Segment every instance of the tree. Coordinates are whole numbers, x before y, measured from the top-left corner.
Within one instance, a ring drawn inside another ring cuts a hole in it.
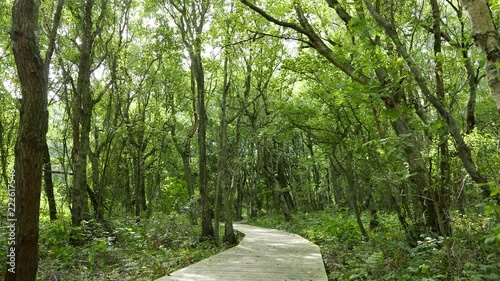
[[[154,73],[150,75],[149,71],[158,72],[161,64],[161,58],[155,58],[151,61],[145,63],[149,65],[140,77],[136,88],[132,90],[134,94],[127,97],[123,113],[128,134],[128,141],[132,146],[131,151],[133,162],[134,176],[135,212],[136,220],[139,221],[141,210],[147,210],[145,179],[146,165],[146,160],[151,154],[155,152],[155,148],[151,148],[149,152],[147,150],[150,140],[147,130],[146,130],[148,106],[150,102],[152,93],[152,81],[146,78],[150,76],[155,76]],[[157,63],[156,70],[150,69]],[[136,77],[129,77],[134,81]],[[135,108],[130,108],[133,103]]]
[[[430,182],[425,163],[417,137],[413,132],[411,118],[403,113],[406,107],[404,100],[405,91],[401,83],[399,75],[393,75],[384,64],[370,66],[376,77],[371,77],[365,74],[366,70],[361,67],[355,67],[354,62],[342,55],[338,55],[334,48],[342,45],[324,39],[314,28],[309,21],[303,10],[301,3],[294,2],[293,7],[298,23],[278,20],[264,10],[245,0],[241,0],[241,2],[262,16],[267,20],[281,27],[292,29],[305,38],[298,38],[298,41],[315,50],[329,62],[349,77],[363,89],[376,89],[387,110],[394,112],[397,116],[391,123],[394,132],[402,138],[403,148],[407,158],[408,168],[411,175],[410,180],[412,188],[416,194],[415,206],[419,213],[426,217],[425,222],[415,222],[433,228],[437,226],[434,222],[435,210],[430,205],[427,192]],[[353,20],[364,21],[365,16],[359,3],[355,4],[355,9],[360,19],[353,18],[338,1],[326,1],[329,7],[335,11],[345,26],[348,32],[354,35],[347,35],[355,42],[367,42],[362,44],[373,51],[381,47],[381,36],[372,36],[369,31],[357,33],[353,29]],[[358,33],[360,38],[356,40]],[[358,65],[364,65],[361,61]],[[389,58],[393,59],[390,53]],[[391,67],[399,68],[395,65]]]
[[[445,106],[432,92],[428,86],[427,82],[423,76],[423,72],[413,59],[409,54],[405,46],[399,37],[394,26],[377,12],[370,0],[364,0],[370,12],[379,25],[383,27],[388,36],[393,41],[397,51],[406,62],[417,84],[425,97],[435,108],[440,116],[444,119],[448,127],[450,134],[454,138],[456,147],[460,158],[465,168],[471,177],[476,183],[481,184],[484,196],[489,198],[489,189],[487,185],[488,181],[480,172],[477,168],[471,154],[470,149],[464,140],[457,122],[450,112]]]
[[[178,29],[185,47],[188,53],[190,64],[191,74],[195,83],[193,85],[197,95],[198,131],[199,171],[199,187],[201,199],[202,211],[202,224],[201,222],[202,231],[201,235],[202,239],[212,239],[214,236],[214,231],[211,219],[211,210],[209,198],[207,166],[207,146],[206,142],[207,124],[208,118],[206,110],[205,93],[205,75],[201,52],[203,47],[202,34],[207,18],[207,14],[211,2],[203,0],[194,0],[188,1],[168,0],[169,4],[165,6],[167,12],[169,13]]]
[[[404,21],[412,13],[418,16],[431,14],[434,10],[434,22],[439,22],[439,9],[427,9],[424,5],[421,11],[409,13],[405,7],[396,7],[392,1],[376,1],[375,5],[368,1],[345,4],[332,0],[325,1],[327,6],[310,6],[306,2],[296,1],[284,4],[278,8],[269,8],[278,14],[283,14],[283,9],[293,9],[297,19],[281,20],[259,7],[245,0],[240,1],[269,21],[279,26],[293,30],[299,34],[297,40],[306,46],[314,49],[328,61],[358,84],[357,90],[363,89],[368,93],[375,91],[383,102],[387,111],[394,112],[398,118],[392,118],[391,125],[395,133],[400,137],[407,160],[411,186],[414,193],[414,208],[418,215],[414,216],[421,230],[429,228],[446,236],[449,232],[440,222],[440,218],[446,217],[449,194],[449,168],[447,164],[446,140],[448,133],[453,138],[457,154],[463,166],[474,181],[481,187],[484,197],[490,196],[486,178],[477,167],[468,145],[461,134],[460,125],[453,113],[453,103],[449,106],[444,95],[446,82],[442,81],[442,53],[440,46],[442,37],[447,37],[435,23],[433,27],[418,25],[412,26],[413,34],[417,34],[421,30],[432,32],[435,36],[436,68],[435,79],[427,79],[419,63],[425,63],[409,52],[415,47],[414,35],[407,42],[396,26],[398,20]],[[428,122],[420,104],[422,100],[431,104],[435,111],[428,114],[440,116],[449,132],[441,132],[442,138],[439,161],[442,168],[437,182],[441,182],[440,197],[432,193],[434,181],[429,172],[433,166],[425,160],[424,153],[430,142],[420,140],[421,137],[431,139],[436,132],[427,130],[415,130],[415,117],[406,112],[410,105],[408,100],[413,100],[415,113],[424,124]],[[328,9],[333,9],[345,27],[344,33],[337,32],[333,34],[322,24]],[[365,14],[365,8],[369,11],[376,23],[385,31],[386,37],[365,27],[370,20]],[[470,83],[471,91],[469,117],[473,115],[475,80]],[[363,57],[371,57],[380,62],[376,64],[365,61]],[[430,85],[438,89],[438,96],[433,95]],[[312,20],[308,13],[316,13],[318,20]],[[407,81],[404,74],[410,74],[414,82]],[[468,69],[469,79],[476,77]],[[415,99],[415,93],[423,98]],[[351,55],[345,55],[346,48]],[[426,217],[422,222],[418,217]],[[365,46],[362,51],[358,46]],[[470,63],[465,65],[470,70]],[[406,67],[401,62],[406,62]]]
[[[72,109],[71,113],[73,142],[72,153],[73,168],[72,191],[72,225],[79,226],[82,220],[90,220],[90,215],[88,204],[88,193],[92,194],[87,179],[87,167],[88,157],[91,152],[90,138],[93,108],[100,100],[105,92],[103,89],[95,99],[91,86],[91,75],[95,69],[93,64],[96,57],[96,38],[100,36],[105,24],[105,18],[108,0],[104,0],[100,2],[101,6],[96,9],[95,0],[89,0],[84,2],[82,6],[70,6],[70,10],[77,23],[78,31],[75,32],[81,41],[80,45],[76,40],[73,41],[79,52],[78,57],[77,70],[78,76],[75,83],[68,69],[65,70],[65,75],[71,82],[73,98]],[[97,10],[99,9],[98,18],[93,17]]]
[[[41,184],[44,159],[43,154],[48,126],[48,103],[47,98],[50,61],[55,47],[55,39],[61,15],[63,1],[59,0],[51,31],[50,39],[45,58],[41,56],[38,36],[39,28],[38,20],[39,16],[39,2],[28,0],[19,0],[14,3],[12,11],[12,24],[11,37],[13,44],[13,50],[19,79],[21,86],[21,102],[19,128],[15,151],[15,212],[10,216],[18,220],[13,223],[15,227],[15,244],[9,247],[9,254],[15,253],[15,266],[7,269],[5,280],[22,280],[27,281],[36,280],[38,265],[38,245]]]

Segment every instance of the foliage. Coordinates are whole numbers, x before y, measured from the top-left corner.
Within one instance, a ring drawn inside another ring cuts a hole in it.
[[[454,216],[458,225],[453,236],[449,238],[438,237],[428,234],[421,234],[416,247],[410,247],[407,242],[395,215],[391,214],[383,214],[379,216],[380,224],[377,228],[371,231],[369,241],[363,241],[356,225],[355,218],[343,211],[326,211],[311,213],[296,213],[291,222],[286,222],[279,216],[267,216],[251,221],[251,223],[266,227],[276,228],[296,233],[319,245],[322,253],[329,280],[428,280],[448,280],[453,277],[457,280],[498,280],[500,265],[500,250],[498,242],[484,240],[488,237],[499,232],[499,228],[493,229],[489,227],[488,217]],[[362,217],[366,222],[369,217]]]
[[[158,278],[221,251],[225,247],[217,247],[208,242],[200,243],[197,238],[199,234],[199,228],[190,224],[186,216],[174,214],[166,215],[157,213],[153,218],[137,223],[131,219],[114,220],[109,227],[92,221],[85,223],[76,231],[71,227],[65,218],[54,222],[41,222],[39,280],[149,280]],[[73,246],[70,241],[75,233],[84,241],[83,245]]]
[[[76,210],[72,183],[78,154],[85,157],[80,173],[85,179],[83,205],[90,210],[87,222],[78,228],[70,227],[70,219],[41,223],[41,247],[40,279],[52,280],[146,279],[161,275],[220,249],[198,242],[195,222],[202,213],[208,223],[217,198],[225,197],[221,206],[237,206],[237,216],[261,217],[257,223],[296,232],[321,245],[331,280],[386,280],[495,279],[499,253],[494,249],[500,242],[500,210],[495,200],[500,194],[500,117],[491,97],[484,68],[486,59],[474,45],[462,1],[440,1],[440,14],[432,11],[431,1],[345,1],[170,0],[162,1],[66,0],[54,55],[49,71],[49,131],[47,137],[52,164],[55,199],[61,218]],[[0,2],[0,150],[0,183],[8,184],[8,171],[13,165],[18,122],[20,89],[13,58],[10,29],[12,0]],[[57,0],[40,3],[40,48],[45,54]],[[368,11],[368,2],[374,2],[402,43],[399,47]],[[200,192],[198,187],[205,184],[200,166],[207,167],[207,190]],[[490,3],[495,21],[500,22],[499,4]],[[79,145],[84,123],[89,124],[85,131],[89,144]],[[433,16],[441,16],[441,35],[433,25]],[[359,230],[369,225],[374,229],[363,238]],[[87,93],[88,105],[81,107],[81,91]],[[7,194],[2,191],[0,206],[5,211]],[[373,214],[356,220],[351,215],[362,212]],[[42,195],[42,215],[47,211],[46,194]],[[372,216],[379,211],[379,224],[372,227]],[[79,113],[88,110],[88,119],[77,121]],[[438,224],[451,214],[449,228]],[[294,211],[307,212],[283,222]],[[89,65],[84,77],[79,71],[86,61]],[[428,97],[435,95],[442,107],[437,107]],[[200,126],[206,131],[206,145],[202,140]],[[422,83],[418,83],[415,68],[420,72]],[[411,247],[406,243],[410,235],[415,245]],[[84,40],[90,30],[93,40]],[[249,2],[261,8],[251,10]],[[315,212],[331,208],[336,212]],[[207,100],[199,103],[202,92]],[[81,60],[87,52],[91,58]],[[443,46],[437,53],[436,43]]]
[[[178,178],[167,178],[167,185],[163,189],[162,203],[160,203],[164,206],[160,209],[169,212],[167,213],[174,212],[181,212],[184,208],[189,208],[188,203],[189,205],[189,198],[187,189],[185,181]]]

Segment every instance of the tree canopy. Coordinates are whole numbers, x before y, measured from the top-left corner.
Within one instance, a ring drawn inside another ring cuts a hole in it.
[[[487,217],[484,238],[494,244],[500,242],[500,110],[500,4],[494,1],[442,0],[269,1],[187,0],[110,0],[58,1],[7,0],[0,3],[0,147],[0,168],[2,187],[15,182],[15,195],[2,191],[0,206],[7,211],[10,198],[15,198],[17,274],[4,269],[8,280],[36,280],[38,257],[25,251],[38,251],[38,225],[65,224],[70,247],[83,247],[90,242],[84,234],[89,225],[97,225],[110,235],[118,230],[120,218],[132,218],[127,223],[141,225],[165,214],[185,215],[187,223],[199,228],[198,240],[218,245],[238,243],[231,222],[244,218],[255,219],[278,214],[287,223],[293,224],[297,213],[329,212],[332,217],[350,213],[360,240],[371,241],[381,223],[380,214],[393,215],[398,224],[389,226],[411,247],[418,247],[423,237],[464,240],[463,217],[477,224]],[[465,276],[464,265],[453,265],[453,244],[448,242],[448,276]],[[335,234],[325,228],[324,236]],[[493,264],[499,264],[496,250]],[[7,233],[4,252],[8,254]]]

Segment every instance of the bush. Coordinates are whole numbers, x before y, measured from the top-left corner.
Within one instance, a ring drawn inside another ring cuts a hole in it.
[[[155,214],[154,218],[137,223],[133,218],[112,222],[110,226],[105,226],[91,221],[83,224],[80,228],[72,228],[69,221],[41,222],[40,229],[40,257],[39,276],[40,280],[133,280],[149,280],[158,278],[223,250],[223,247],[217,247],[207,242],[199,243],[199,226],[194,226],[190,224],[187,216],[174,214]],[[83,243],[76,245],[70,243],[75,239]]]

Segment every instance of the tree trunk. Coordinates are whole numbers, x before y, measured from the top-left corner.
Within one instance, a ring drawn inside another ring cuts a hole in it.
[[[285,220],[290,222],[292,219],[291,210],[291,206],[287,199],[285,194],[288,193],[286,179],[284,172],[284,164],[282,159],[273,159],[273,156],[269,151],[266,156],[267,160],[266,162],[271,163],[271,165],[267,165],[266,170],[266,174],[268,178],[268,181],[273,190],[274,197],[276,209],[281,210]],[[275,147],[282,147],[277,142]],[[275,168],[271,167],[274,166]]]
[[[235,218],[237,222],[243,220],[243,208],[244,194],[246,178],[246,173],[244,173],[237,182],[236,190],[237,194],[236,201],[236,214]],[[240,169],[240,167],[237,168]]]
[[[234,166],[230,184],[223,194],[224,203],[225,219],[225,226],[224,241],[231,245],[235,245],[237,242],[236,236],[234,232],[233,225],[234,212],[233,208],[234,204],[234,195],[237,189],[240,184],[240,169],[239,152],[241,135],[240,130],[241,121],[238,116],[236,127],[236,139],[233,151],[234,154],[233,161]]]
[[[201,54],[202,53],[198,52],[192,55],[192,67],[195,78],[198,97],[198,112],[199,118],[198,137],[199,159],[199,166],[200,188],[199,186],[202,206],[202,226],[201,239],[210,239],[214,238],[214,231],[211,219],[211,211],[209,197],[208,186],[207,163],[206,134],[208,117],[206,113],[205,102],[204,75]],[[202,42],[197,42],[198,44]]]
[[[257,178],[256,171],[257,167],[252,162],[252,166],[250,168],[250,174],[251,174],[250,178],[249,195],[248,193],[249,201],[248,203],[250,211],[249,209],[250,219],[254,219],[258,217],[260,211],[260,207],[261,203],[257,197],[257,188],[256,184]]]
[[[90,199],[90,201],[94,211],[94,217],[97,222],[104,223],[104,208],[101,196],[100,186],[102,183],[99,174],[99,163],[100,155],[97,151],[88,155],[91,163],[91,172],[92,184],[93,188],[92,190],[88,184],[87,187],[87,193]]]
[[[228,204],[227,192],[228,184],[227,186],[228,176],[228,157],[227,130],[228,124],[226,115],[227,103],[227,97],[229,93],[230,85],[228,69],[228,58],[225,54],[224,63],[224,76],[222,96],[221,99],[220,104],[219,146],[219,152],[217,164],[217,175],[214,212],[214,234],[216,243],[220,242],[219,241],[220,204],[221,194],[224,198],[224,204]],[[232,220],[231,222],[229,227],[232,227]]]
[[[465,8],[469,16],[470,21],[472,25],[472,36],[478,49],[486,55],[487,60],[485,68],[489,86],[495,101],[498,110],[500,110],[500,72],[496,64],[500,62],[500,36],[496,28],[492,14],[487,0],[462,0],[460,1]]]
[[[418,141],[413,134],[414,132],[411,128],[407,120],[400,114],[397,120],[390,122],[394,130],[402,139],[404,151],[407,159],[409,174],[411,175],[409,179],[411,188],[416,194],[410,194],[407,192],[402,195],[413,199],[413,204],[416,219],[424,217],[425,221],[416,221],[416,225],[432,228],[436,227],[436,219],[437,215],[431,201],[431,196],[429,192],[430,182],[426,165],[421,153]]]
[[[8,216],[9,224],[9,231],[14,233],[14,239],[9,240],[7,272],[6,270],[5,281],[35,281],[38,267],[38,248],[40,203],[42,174],[44,163],[44,149],[46,145],[46,135],[48,128],[48,82],[50,62],[55,48],[55,40],[61,17],[63,4],[63,0],[59,0],[50,32],[49,41],[44,61],[42,59],[39,48],[38,35],[39,2],[30,0],[19,0],[14,3],[12,10],[12,28],[10,33],[13,44],[13,52],[21,88],[21,100],[19,129],[16,143],[13,182],[9,182],[8,189],[16,189],[11,192],[9,190],[9,196],[16,196],[8,201],[13,204],[14,213],[9,212]],[[5,156],[2,145],[2,156]]]
[[[5,142],[5,133],[4,128],[1,121],[0,122],[0,159],[1,171],[2,179],[6,187],[7,186],[9,185],[9,180],[7,168],[8,162],[8,153],[9,149],[6,147]]]
[[[193,174],[191,166],[191,142],[198,128],[199,122],[197,113],[196,101],[197,99],[196,84],[193,73],[191,73],[190,77],[192,104],[192,126],[188,134],[182,142],[182,144],[178,138],[176,128],[177,125],[175,100],[175,96],[170,96],[171,104],[171,115],[173,122],[170,129],[172,138],[178,154],[181,156],[183,165],[183,177],[186,183],[189,197],[189,211],[190,221],[192,225],[196,225],[197,223],[196,204],[194,195],[195,187],[195,177]],[[168,112],[168,108],[166,108],[165,112]]]
[[[308,139],[306,143],[306,147],[308,148],[311,158],[312,164],[312,174],[314,182],[314,188],[312,192],[312,200],[310,200],[310,204],[309,204],[313,209],[314,210],[320,210],[324,209],[320,206],[324,205],[317,199],[321,197],[319,193],[319,192],[321,184],[321,180],[319,170],[316,162],[313,145],[312,140]]]
[[[191,204],[194,204],[194,186],[195,186],[193,174],[191,169],[190,160],[190,151],[182,151],[181,156],[183,164],[183,172],[184,180],[185,180],[187,184],[187,188],[190,202],[189,212],[191,224],[193,224],[193,225],[197,223],[196,212],[196,208]]]
[[[53,221],[57,220],[57,213],[56,204],[53,187],[52,172],[52,168],[50,154],[49,149],[46,143],[43,150],[44,168],[44,182],[45,192],[48,200],[49,208],[49,212],[50,220]]]
[[[139,183],[140,201],[141,207],[143,211],[147,211],[148,207],[147,205],[146,194],[146,190],[145,171],[146,167],[145,166],[144,152],[142,152],[141,155],[139,167]]]
[[[466,134],[472,133],[476,125],[475,112],[476,103],[478,86],[479,84],[479,80],[477,76],[471,59],[468,54],[468,49],[463,48],[462,52],[462,56],[465,62],[464,63],[467,72],[469,88],[469,97],[466,108],[467,108],[466,115]]]
[[[334,161],[334,155],[335,154],[331,153],[328,158],[329,158],[329,168],[331,176],[332,184],[331,182],[332,186],[333,202],[334,200],[336,206],[341,208],[346,207],[346,198],[344,190],[342,186],[342,185],[337,182],[339,174],[335,168]]]
[[[140,155],[135,155],[134,160],[134,193],[135,197],[134,202],[135,202],[134,206],[135,212],[135,216],[136,222],[140,222],[141,206],[141,202],[140,181],[140,170],[139,172],[140,166],[140,158],[139,160]],[[137,154],[139,154],[138,151]]]
[[[39,29],[38,25],[39,7],[37,1],[25,0],[19,0],[13,5],[11,38],[13,43],[13,49],[22,95],[18,136],[15,151],[15,182],[9,182],[9,209],[8,220],[8,230],[15,235],[14,239],[9,241],[7,269],[5,279],[7,281],[35,281],[38,267],[39,211],[42,180],[43,160],[43,150],[46,143],[46,135],[48,128],[48,112],[47,108],[48,76],[44,71],[44,63],[40,54],[37,34]]]
[[[134,209],[134,206],[132,198],[131,181],[132,183],[130,176],[131,176],[130,161],[131,160],[127,159],[125,161],[125,171],[123,171],[123,175],[125,179],[124,195],[123,193],[125,203],[124,203],[126,211],[127,212],[132,213]]]
[[[72,153],[74,169],[73,167],[72,208],[72,226],[79,226],[82,220],[89,220],[90,216],[88,204],[87,188],[87,158],[90,151],[90,138],[92,110],[94,105],[90,85],[91,68],[93,59],[92,52],[94,45],[93,25],[92,16],[94,4],[94,0],[87,0],[82,7],[82,24],[81,28],[82,34],[81,40],[82,40],[78,69],[78,77],[75,92],[72,123],[73,129],[73,149]]]
[[[333,156],[338,166],[342,171],[346,179],[349,190],[348,193],[350,205],[354,212],[358,226],[363,237],[367,240],[370,239],[361,219],[361,213],[357,201],[357,194],[358,192],[356,187],[355,172],[353,169],[353,164],[352,153],[348,150],[344,161],[346,166],[344,167],[334,154]]]
[[[433,204],[436,210],[435,212],[437,216],[437,225],[433,227],[440,232],[440,234],[445,237],[451,236],[452,229],[450,215],[449,211],[450,207],[451,187],[451,172],[450,159],[448,147],[448,131],[441,129],[439,133],[440,140],[438,146],[439,170],[439,179],[437,185],[437,187],[433,188]],[[434,50],[436,58],[441,52],[441,18],[439,6],[437,0],[431,0],[433,15]],[[434,69],[436,81],[436,89],[437,97],[443,104],[445,100],[445,89],[442,74],[442,70],[443,66],[441,61],[436,60]]]
[[[201,204],[201,240],[211,239],[214,238],[214,231],[211,219],[211,211],[208,188],[207,161],[206,134],[208,117],[207,117],[205,101],[205,83],[204,72],[201,53],[202,51],[202,41],[201,36],[205,22],[205,17],[210,5],[209,1],[201,0],[190,1],[189,3],[185,1],[181,3],[174,0],[169,0],[170,5],[166,7],[169,13],[176,18],[175,22],[181,34],[182,39],[189,55],[191,66],[191,74],[194,78],[194,83],[192,85],[196,87],[197,105],[197,111],[199,120],[198,133],[199,173]]]

